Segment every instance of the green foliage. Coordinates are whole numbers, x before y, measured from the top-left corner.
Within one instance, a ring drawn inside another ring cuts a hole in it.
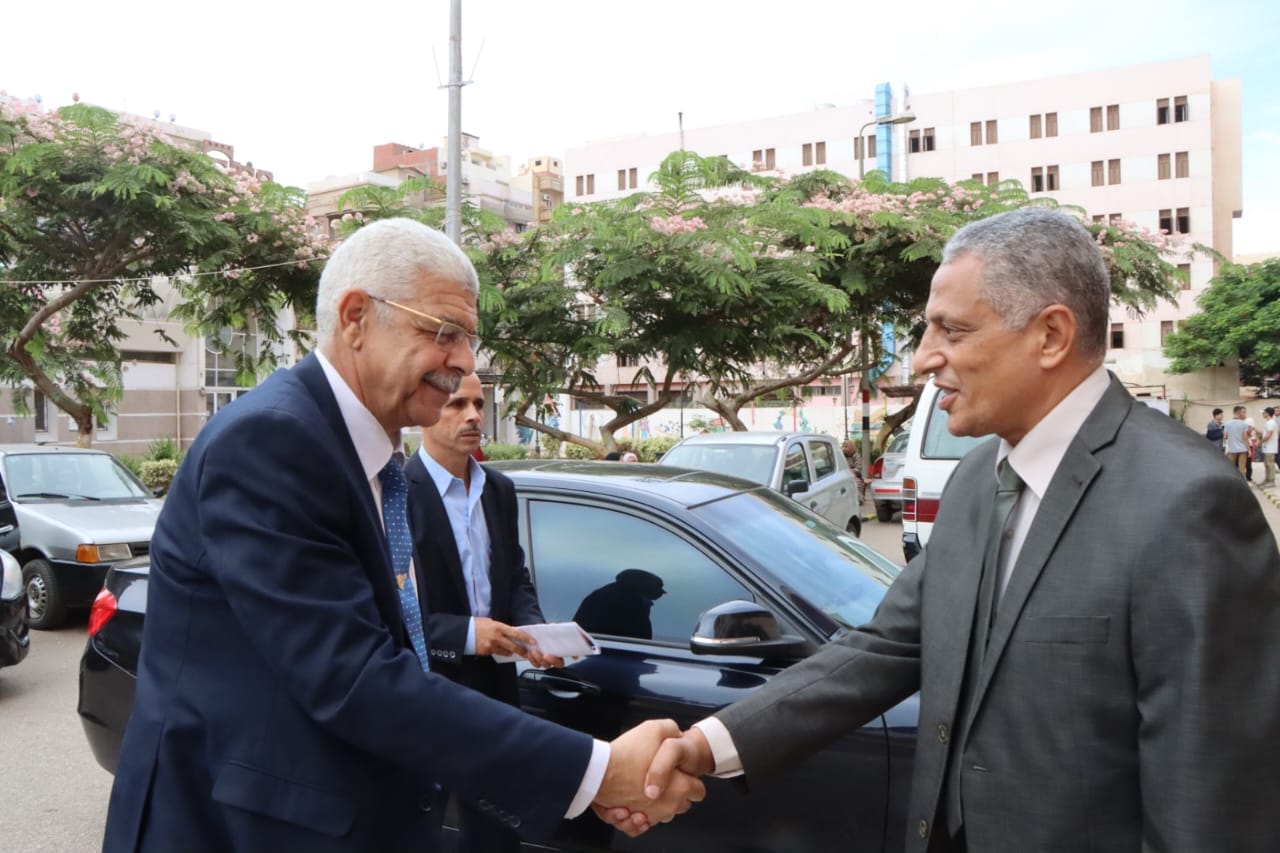
[[[565,443],[563,446],[563,454],[565,458],[577,460],[594,460],[602,458],[600,454],[591,449],[575,443]]]
[[[635,450],[641,462],[655,462],[673,446],[678,442],[679,438],[668,436],[654,436],[649,438],[641,439],[636,443]]]
[[[561,440],[552,435],[544,433],[540,437],[540,445],[543,456],[554,457],[559,455],[562,443]]]
[[[483,448],[486,458],[493,461],[516,459],[524,459],[528,457],[528,449],[523,445],[508,443],[488,442]]]
[[[100,108],[76,104],[48,113],[16,101],[0,103],[0,347],[0,382],[16,387],[20,396],[33,384],[77,421],[82,442],[91,440],[93,420],[121,395],[120,345],[129,332],[122,324],[164,311],[203,334],[227,329],[258,332],[265,349],[243,354],[241,378],[250,382],[260,368],[274,365],[272,344],[282,339],[274,320],[282,307],[313,304],[318,271],[315,262],[326,250],[305,221],[303,192],[262,181],[246,173],[225,174],[211,158]]]
[[[119,454],[113,454],[117,460],[127,468],[137,477],[141,480],[141,469],[144,462],[148,460],[144,457],[135,455]]]
[[[1164,352],[1171,360],[1169,368],[1174,374],[1238,362],[1241,384],[1260,386],[1265,378],[1280,373],[1280,259],[1270,259],[1254,265],[1225,265],[1197,300],[1201,311],[1184,320],[1178,329],[1166,338]]]
[[[164,436],[149,442],[146,459],[153,461],[168,460],[181,461],[183,455],[176,441],[172,437]]]
[[[174,459],[161,459],[141,462],[139,474],[141,481],[149,488],[168,488],[177,472],[179,465],[178,461]]]

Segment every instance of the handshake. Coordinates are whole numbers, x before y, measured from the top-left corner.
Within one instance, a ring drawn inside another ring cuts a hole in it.
[[[714,760],[709,745],[700,730],[692,728],[683,733],[673,720],[649,720],[624,733],[612,742],[609,763],[592,808],[600,819],[632,837],[639,836],[656,823],[666,823],[705,797],[705,787],[699,778],[714,771]]]

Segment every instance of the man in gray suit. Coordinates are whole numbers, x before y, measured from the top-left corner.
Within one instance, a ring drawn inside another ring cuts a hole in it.
[[[1197,433],[1137,402],[1103,366],[1108,331],[1109,279],[1102,255],[1084,227],[1063,213],[1031,208],[976,222],[954,234],[933,281],[916,369],[934,374],[956,435],[998,435],[963,459],[946,490],[929,545],[894,582],[872,621],[783,673],[757,692],[664,744],[649,772],[650,796],[672,770],[770,778],[919,690],[920,722],[909,808],[909,851],[1280,851],[1280,703],[1280,555],[1262,514],[1241,477]],[[644,826],[647,818],[618,811],[612,819]],[[996,518],[997,506],[1012,507],[1006,519]]]

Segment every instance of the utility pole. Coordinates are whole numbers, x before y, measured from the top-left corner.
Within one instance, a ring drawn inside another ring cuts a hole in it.
[[[450,31],[450,71],[447,86],[449,90],[448,113],[448,168],[446,178],[446,210],[445,227],[446,234],[456,245],[461,245],[461,178],[463,161],[461,139],[461,89],[464,84],[461,69],[461,0],[451,0]]]

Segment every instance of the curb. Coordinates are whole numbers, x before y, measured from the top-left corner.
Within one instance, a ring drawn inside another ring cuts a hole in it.
[[[1280,509],[1280,495],[1278,495],[1273,491],[1264,488],[1260,485],[1256,483],[1251,484],[1268,500],[1276,507]]]

